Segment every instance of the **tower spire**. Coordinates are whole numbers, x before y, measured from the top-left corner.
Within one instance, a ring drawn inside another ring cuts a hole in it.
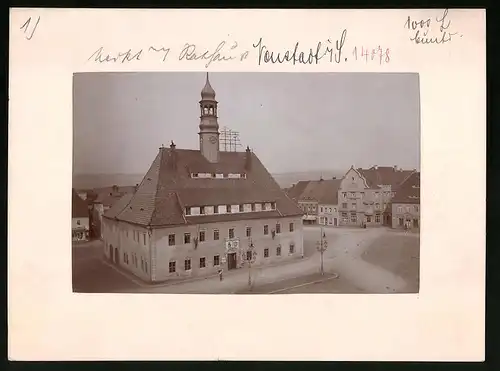
[[[201,92],[200,111],[201,112],[199,129],[200,128],[199,136],[200,138],[200,150],[206,159],[210,162],[217,162],[219,157],[219,127],[217,117],[217,107],[218,103],[215,99],[215,92],[210,83],[208,73],[207,71],[205,84]]]

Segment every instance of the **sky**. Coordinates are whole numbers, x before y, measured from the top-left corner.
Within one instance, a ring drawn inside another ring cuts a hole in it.
[[[352,164],[356,167],[385,166],[397,166],[410,169],[420,169],[420,110],[418,74],[386,73],[237,73],[215,72],[209,74],[210,83],[216,92],[220,128],[226,127],[240,132],[241,151],[248,145],[272,173],[348,169]],[[80,73],[74,75],[73,96],[73,157],[74,174],[137,174],[146,172],[156,156],[162,144],[168,146],[173,139],[178,148],[199,149],[198,133],[200,93],[206,78],[206,72],[142,72],[138,73]]]

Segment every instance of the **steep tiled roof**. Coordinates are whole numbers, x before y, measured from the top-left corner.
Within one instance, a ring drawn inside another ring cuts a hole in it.
[[[342,179],[328,179],[326,180],[304,181],[300,182],[293,188],[297,189],[290,191],[289,195],[294,191],[294,197],[298,201],[315,201],[319,203],[326,204],[338,204],[338,190]],[[295,196],[298,192],[301,192],[296,196]]]
[[[302,193],[309,183],[311,181],[299,181],[289,189],[287,193],[290,198],[297,201],[300,197]]]
[[[247,167],[247,152],[221,152],[218,163],[210,163],[199,150],[193,150],[169,148],[160,148],[159,152],[135,193],[127,204],[115,217],[119,220],[142,225],[161,226],[188,224],[227,220],[237,220],[245,218],[244,214],[226,214],[184,218],[184,207],[195,206],[238,204],[256,202],[276,202],[276,211],[264,213],[269,217],[289,216],[302,215],[302,211],[280,188],[255,154],[249,152],[251,166]],[[213,179],[191,178],[191,173],[201,173],[246,174],[246,178],[238,179]],[[253,215],[257,218],[257,213],[248,213]]]
[[[394,198],[392,199],[392,203],[420,203],[420,172],[414,172],[410,173],[406,178],[396,189]]]
[[[74,188],[73,190],[72,188],[72,217],[75,218],[87,217],[89,216],[89,212],[87,204],[77,193]]]
[[[405,178],[413,172],[413,170],[405,170],[397,169],[394,167],[372,166],[374,167],[367,169],[358,168],[357,170],[367,181],[370,187],[378,186],[383,185],[390,185],[391,189],[398,186]]]
[[[115,218],[128,204],[132,198],[133,194],[134,193],[126,193],[126,194],[119,198],[104,214],[106,217],[111,218]]]

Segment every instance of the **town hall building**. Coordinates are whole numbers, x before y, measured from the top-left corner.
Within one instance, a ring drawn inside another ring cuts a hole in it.
[[[178,149],[173,141],[168,148],[161,147],[150,168],[134,193],[125,195],[103,215],[103,235],[105,256],[111,261],[147,281],[155,282],[184,277],[209,275],[217,272],[236,269],[252,264],[259,265],[303,257],[303,243],[302,210],[284,193],[259,159],[248,147],[244,152],[224,152],[219,149],[218,103],[207,74],[205,85],[201,93],[199,135],[199,149]]]

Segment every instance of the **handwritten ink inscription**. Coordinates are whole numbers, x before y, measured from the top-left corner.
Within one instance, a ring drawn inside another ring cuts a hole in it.
[[[420,19],[412,19],[409,15],[405,22],[403,27],[410,31],[410,41],[416,44],[422,45],[431,44],[444,44],[450,42],[454,39],[454,36],[463,37],[458,31],[452,32],[452,22],[448,14],[448,9],[444,9],[443,13],[434,18]]]
[[[311,48],[307,51],[299,51],[299,42],[296,42],[294,47],[295,48],[276,52],[269,49],[264,42],[261,37],[258,42],[252,45],[258,52],[258,65],[271,63],[272,64],[277,64],[290,63],[294,65],[297,64],[318,64],[323,57],[328,57],[329,62],[334,63],[340,63],[342,60],[342,54],[347,34],[347,30],[344,29],[341,34],[340,38],[334,43],[328,38],[324,44],[320,41],[316,43],[315,49]]]
[[[322,61],[336,64],[348,62],[348,58],[366,62],[372,61],[381,65],[389,63],[391,59],[389,48],[374,46],[368,48],[356,46],[350,48],[351,54],[346,50],[347,30],[343,29],[338,38],[332,41],[333,38],[329,38],[324,41],[317,41],[312,48],[303,47],[298,41],[290,48],[274,50],[260,37],[257,42],[252,44],[252,49],[241,48],[237,41],[229,42],[225,40],[221,41],[212,49],[200,46],[193,43],[185,43],[178,52],[162,45],[150,46],[146,48],[126,49],[121,51],[109,52],[102,46],[93,52],[87,60],[96,63],[130,63],[139,62],[148,58],[154,58],[166,63],[172,54],[176,55],[179,61],[196,62],[202,62],[206,68],[215,63],[232,62],[240,62],[248,58],[252,51],[257,65],[272,64],[290,64],[294,65],[301,64],[307,65],[318,64]]]
[[[32,19],[30,16],[26,22],[19,28],[22,30],[24,30],[24,33],[27,40],[31,40],[33,36],[40,21],[40,15],[34,25],[31,24]]]
[[[215,62],[225,62],[237,59],[241,61],[247,58],[249,53],[248,51],[237,50],[239,45],[236,41],[230,44],[225,41],[219,42],[214,50],[200,47],[192,43],[185,43],[178,55],[178,60],[183,61],[205,61],[205,69]],[[162,62],[166,62],[171,52],[171,48],[157,45],[135,50],[131,49],[115,52],[105,52],[104,47],[100,47],[93,52],[87,60],[97,63],[125,63],[129,62],[140,61],[150,55],[158,55]]]

